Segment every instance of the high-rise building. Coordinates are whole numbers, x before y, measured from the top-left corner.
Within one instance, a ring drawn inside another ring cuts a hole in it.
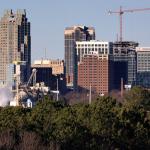
[[[95,29],[93,27],[79,26],[74,26],[72,27],[68,27],[66,28],[64,33],[65,43],[65,64],[66,76],[67,86],[71,88],[76,89],[77,87],[77,65],[76,48],[76,41],[86,41],[95,40]]]
[[[137,85],[144,86],[142,87],[150,88],[150,47],[138,47],[136,48],[137,56]]]
[[[113,64],[108,54],[86,54],[82,59],[82,60],[78,65],[78,86],[82,88],[88,89],[89,90],[91,86],[92,91],[93,91],[101,95],[103,95],[111,91],[112,90],[113,74],[112,70],[113,68]]]
[[[12,65],[14,61],[25,61],[25,65],[21,67],[21,75],[22,73],[21,80],[22,82],[26,82],[28,79],[30,75],[31,55],[31,45],[30,26],[30,22],[28,22],[28,20],[26,16],[26,11],[24,10],[16,10],[18,11],[14,13],[12,10],[6,10],[3,16],[0,21],[0,54],[1,58],[0,61],[0,85],[6,86],[7,85],[11,83],[10,71],[14,71],[10,66]]]
[[[117,89],[121,87],[121,78],[123,78],[124,84],[127,84],[132,86],[136,85],[136,53],[136,48],[138,45],[138,43],[130,41],[123,41],[121,42],[114,42],[113,47],[113,55],[114,67],[114,71],[116,71],[116,74],[114,74],[114,80],[115,90],[117,87]],[[119,73],[121,74],[118,74],[118,68],[120,68]]]
[[[91,87],[92,90],[101,95],[105,94],[111,91],[112,90],[113,74],[113,64],[110,58],[113,52],[113,43],[111,42],[106,42],[91,40],[92,41],[88,41],[76,42],[76,46],[78,62],[78,86],[82,88],[88,89]]]

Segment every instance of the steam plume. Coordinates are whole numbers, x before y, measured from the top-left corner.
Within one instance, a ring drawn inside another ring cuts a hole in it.
[[[0,106],[4,107],[7,106],[12,99],[12,94],[9,88],[5,87],[7,88],[0,88]]]

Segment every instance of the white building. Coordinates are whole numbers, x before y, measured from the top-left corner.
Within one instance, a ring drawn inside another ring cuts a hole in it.
[[[85,56],[83,55],[94,54],[112,54],[113,52],[113,44],[112,42],[102,41],[92,40],[90,41],[80,41],[82,42],[77,41],[76,44],[77,56],[78,62],[82,61],[82,58]]]

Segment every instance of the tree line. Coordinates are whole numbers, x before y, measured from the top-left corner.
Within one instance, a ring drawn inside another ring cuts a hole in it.
[[[66,104],[63,100],[57,102],[53,100],[48,95],[42,100],[38,102],[36,106],[32,109],[19,107],[8,107],[0,108],[0,149],[3,150],[110,150],[115,150],[146,149],[150,149],[150,92],[147,90],[139,87],[135,87],[130,91],[125,94],[121,101],[109,96],[103,97],[98,97],[93,100],[91,104],[80,103],[72,105]]]

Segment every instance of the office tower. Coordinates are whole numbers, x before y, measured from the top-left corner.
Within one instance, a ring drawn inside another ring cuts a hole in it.
[[[65,64],[66,76],[67,86],[71,88],[76,89],[77,87],[77,65],[76,48],[76,41],[85,41],[94,40],[95,38],[95,29],[93,27],[79,26],[75,26],[71,27],[68,27],[66,28],[64,33],[65,43]]]
[[[112,74],[113,62],[112,64],[108,54],[86,54],[82,59],[82,60],[78,65],[78,86],[82,88],[88,89],[89,90],[91,85],[92,92],[93,91],[101,95],[103,95],[111,91],[112,89],[112,84],[113,78]]]
[[[105,94],[111,91],[112,90],[113,74],[113,63],[110,56],[112,55],[113,49],[113,43],[109,42],[93,41],[95,40],[91,41],[76,42],[77,55],[78,61],[78,86],[89,90],[91,86],[92,91],[93,91],[101,95]]]
[[[137,56],[137,85],[148,88],[150,88],[150,47],[138,47],[136,48]]]
[[[124,41],[120,42],[114,42],[113,47],[113,54],[114,68],[114,72],[115,70],[116,74],[114,74],[114,88],[116,89],[120,89],[121,85],[121,78],[123,78],[124,84],[127,84],[132,86],[136,85],[136,52],[135,50],[138,45],[138,43],[130,41]],[[120,74],[118,74],[118,68],[120,68],[119,71]]]
[[[30,22],[28,22],[28,20],[26,16],[26,11],[24,10],[16,10],[18,11],[14,13],[12,10],[6,10],[4,14],[0,21],[0,57],[1,55],[0,64],[0,85],[3,86],[7,86],[11,81],[12,80],[8,73],[11,71],[15,71],[11,67],[14,61],[19,61],[17,62],[25,61],[25,65],[21,67],[21,80],[22,82],[26,82],[28,79],[30,75],[31,55],[31,46],[30,27]]]

